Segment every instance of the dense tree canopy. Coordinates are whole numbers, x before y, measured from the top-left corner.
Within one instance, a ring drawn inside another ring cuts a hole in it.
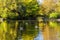
[[[60,15],[60,1],[58,0],[42,0],[44,1],[40,0],[42,1],[36,0],[0,0],[0,17],[7,19],[5,18],[14,19],[19,18],[19,19],[23,17],[27,17],[32,15],[34,17],[37,15],[43,15],[41,16],[46,15],[43,17],[47,16],[46,17],[48,16],[50,19],[51,15],[53,15],[52,13],[56,12],[57,14],[57,15],[53,14],[56,16],[59,15]]]
[[[0,16],[3,18],[8,18],[21,17],[22,16],[23,17],[31,15],[36,15],[39,9],[39,6],[37,2],[35,1],[37,0],[2,0],[4,1],[1,0],[0,2],[1,6],[0,4],[1,9],[0,7],[1,11],[0,9]]]

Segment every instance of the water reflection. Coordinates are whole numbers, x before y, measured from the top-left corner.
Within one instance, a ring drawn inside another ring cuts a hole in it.
[[[36,37],[38,34],[38,30],[40,29],[34,27],[38,25],[37,24],[36,21],[31,21],[27,20],[29,21],[8,21],[0,22],[0,40],[33,40],[35,36]]]
[[[52,23],[52,21],[46,22],[39,22],[35,20],[30,21],[32,20],[27,20],[23,21],[25,20],[15,21],[9,20],[11,21],[6,21],[0,22],[0,40],[60,40],[60,22],[53,21]]]

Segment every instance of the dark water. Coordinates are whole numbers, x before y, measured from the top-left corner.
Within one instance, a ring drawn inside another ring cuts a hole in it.
[[[52,23],[52,21],[46,22],[41,22],[34,20],[24,20],[20,21],[22,20],[18,21],[14,21],[10,20],[11,21],[6,21],[0,22],[0,40],[60,40],[60,22],[53,21]]]

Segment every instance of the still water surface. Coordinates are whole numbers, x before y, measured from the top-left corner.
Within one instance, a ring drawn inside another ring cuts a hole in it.
[[[34,20],[24,20],[20,21],[22,20],[18,21],[14,21],[10,20],[11,21],[6,21],[0,22],[0,40],[60,40],[60,22],[52,21],[45,22],[41,22]]]

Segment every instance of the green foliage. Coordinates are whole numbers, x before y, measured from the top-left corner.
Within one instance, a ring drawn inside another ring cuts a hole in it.
[[[3,0],[3,3],[2,0],[0,2],[1,2],[0,5],[1,3],[0,7],[1,11],[0,9],[0,16],[3,18],[15,18],[17,16],[17,17],[21,17],[22,15],[23,18],[23,16],[36,15],[38,13],[39,7],[38,2],[37,4],[36,0],[10,0],[6,1],[8,0]],[[14,10],[16,11],[11,11]],[[17,13],[18,15],[15,14]],[[20,15],[21,15],[21,16],[20,16]]]
[[[39,6],[37,2],[35,1],[37,0],[27,1],[29,0],[20,2],[20,5],[18,2],[17,6],[18,4],[17,12],[18,10],[23,17],[24,16],[35,15],[36,15],[39,9]],[[19,11],[19,10],[20,10],[21,11]]]
[[[56,12],[59,12],[59,9],[60,7],[59,5],[53,5],[55,6],[51,5],[50,4],[49,2],[45,4],[39,5],[37,1],[38,0],[2,0],[4,1],[1,0],[0,3],[0,16],[3,18],[14,18],[19,17],[17,18],[22,17],[27,17],[31,15],[33,15],[34,18],[36,15],[42,15],[43,17],[43,15],[47,17],[48,15],[50,19],[51,18],[57,18],[58,14],[59,16],[60,14]],[[45,6],[45,5],[49,7],[48,8],[46,7]],[[58,6],[59,6],[58,8],[57,6]],[[52,2],[52,1],[51,0],[51,2]],[[54,3],[53,2],[53,4],[54,4]],[[59,3],[58,2],[58,4],[59,4]],[[49,5],[46,5],[47,4]],[[54,8],[53,9],[53,7],[54,7]]]
[[[2,6],[0,4],[1,9],[0,7],[1,11],[0,9],[0,17],[1,15],[3,19],[3,16],[5,18],[10,16],[11,18],[15,18],[12,16],[16,16],[16,15],[15,11],[14,14],[11,10],[18,8],[17,7],[16,0],[3,0],[3,2],[1,2]]]
[[[16,17],[16,14],[11,12],[8,13],[8,18],[11,18],[12,19]]]
[[[53,12],[49,15],[49,18],[57,18],[58,14],[59,13]]]

